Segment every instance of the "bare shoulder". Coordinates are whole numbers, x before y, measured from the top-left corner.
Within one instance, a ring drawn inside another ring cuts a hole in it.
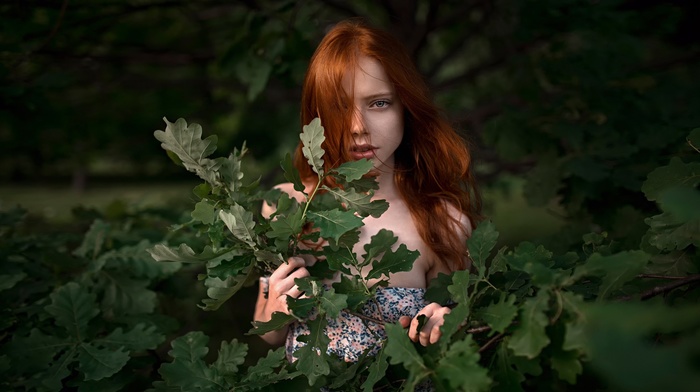
[[[451,203],[446,203],[448,213],[450,217],[454,219],[455,223],[458,222],[458,227],[454,228],[462,235],[462,232],[465,240],[470,237],[473,229],[471,221],[468,216],[461,211]]]

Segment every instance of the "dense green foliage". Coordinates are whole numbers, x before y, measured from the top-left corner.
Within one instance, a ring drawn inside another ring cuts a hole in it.
[[[700,150],[686,164],[677,158],[650,173],[642,189],[649,201],[658,200],[663,213],[645,219],[649,227],[639,249],[627,250],[607,238],[607,232],[583,235],[581,250],[557,254],[529,241],[493,252],[499,235],[490,221],[481,223],[468,241],[474,269],[441,276],[431,283],[427,297],[432,301],[455,304],[442,327],[443,336],[439,343],[424,349],[412,343],[401,326],[363,317],[364,322],[384,324],[388,338],[377,356],[362,355],[360,362],[349,364],[325,353],[330,339],[323,333],[328,318],[335,318],[343,308],[355,315],[385,281],[370,287],[368,279],[388,277],[388,273],[408,270],[418,254],[402,245],[392,251],[397,238],[383,229],[365,246],[362,259],[351,251],[358,240],[362,216],[380,216],[388,204],[371,198],[374,181],[362,177],[372,166],[365,160],[345,163],[331,173],[323,173],[323,130],[317,118],[301,134],[304,155],[321,180],[329,174],[345,187],[339,189],[318,185],[301,204],[276,191],[266,195],[241,186],[240,154],[235,152],[227,159],[209,157],[214,150],[214,138],[201,139],[201,127],[180,120],[155,133],[163,148],[175,154],[177,162],[206,181],[194,191],[201,199],[196,205],[190,222],[211,240],[200,253],[183,243],[177,248],[156,245],[150,252],[157,260],[206,264],[205,284],[209,289],[204,308],[214,310],[238,290],[256,269],[266,273],[290,256],[305,252],[326,257],[326,262],[315,264],[311,277],[296,280],[306,299],[287,299],[292,315],[276,313],[268,323],[257,323],[251,333],[260,334],[283,327],[296,319],[309,323],[310,333],[305,345],[296,352],[297,361],[289,365],[280,348],[245,371],[239,370],[248,347],[235,341],[220,350],[220,359],[208,366],[201,358],[207,351],[205,335],[193,333],[172,342],[174,362],[159,369],[164,381],[155,385],[160,389],[199,390],[251,390],[290,383],[315,389],[325,385],[334,390],[371,390],[375,387],[412,390],[428,377],[438,390],[518,390],[539,385],[562,388],[562,381],[574,385],[584,376],[584,389],[609,385],[626,390],[693,390],[700,379],[700,369],[694,359],[700,352],[700,291],[688,288],[700,282],[700,192],[696,188],[700,180]],[[288,157],[282,163],[288,180],[300,191],[305,190]],[[269,220],[256,211],[262,199],[274,202],[279,208]],[[300,249],[299,242],[320,237],[329,241],[320,251]],[[344,275],[339,282],[324,288],[322,279],[335,271]],[[688,135],[687,146],[700,145],[700,128]],[[349,267],[368,271],[365,277],[350,274]],[[666,299],[643,302],[664,293]],[[234,364],[222,369],[221,361]],[[316,230],[303,230],[310,223]]]

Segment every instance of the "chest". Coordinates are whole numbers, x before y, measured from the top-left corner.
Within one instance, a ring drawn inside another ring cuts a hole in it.
[[[390,231],[398,238],[392,247],[394,251],[403,243],[410,250],[417,250],[420,254],[416,260],[411,271],[395,273],[390,276],[390,286],[425,287],[426,275],[432,263],[431,257],[433,253],[420,235],[408,208],[402,203],[393,201],[387,211],[378,218],[368,217],[363,220],[364,225],[360,229],[360,239],[353,249],[356,255],[361,259],[366,252],[364,248],[380,230],[385,229]],[[366,274],[368,271],[354,271],[352,272]]]

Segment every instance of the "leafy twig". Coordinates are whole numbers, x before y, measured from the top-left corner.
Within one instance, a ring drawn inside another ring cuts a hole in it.
[[[673,283],[661,286],[657,286],[645,292],[643,292],[640,298],[642,300],[646,300],[651,298],[657,295],[662,294],[683,286],[692,284],[696,282],[700,282],[700,274],[695,275],[691,275],[684,279],[676,281]]]
[[[637,275],[637,278],[644,278],[657,279],[678,280],[686,279],[688,277],[686,276],[668,276],[664,275],[646,274],[641,274]]]
[[[505,332],[502,332],[492,338],[488,341],[481,347],[479,348],[478,352],[481,353],[485,351],[498,341],[502,339],[505,335]]]

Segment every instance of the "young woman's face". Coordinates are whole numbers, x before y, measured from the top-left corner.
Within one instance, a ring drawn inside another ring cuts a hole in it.
[[[374,167],[382,171],[394,169],[394,153],[400,144],[404,134],[403,108],[396,94],[394,87],[381,64],[372,58],[362,56],[356,69],[345,74],[341,85],[346,93],[353,98],[354,112],[351,128],[354,143],[350,148],[350,154],[356,160],[364,158],[371,159],[374,163]]]

